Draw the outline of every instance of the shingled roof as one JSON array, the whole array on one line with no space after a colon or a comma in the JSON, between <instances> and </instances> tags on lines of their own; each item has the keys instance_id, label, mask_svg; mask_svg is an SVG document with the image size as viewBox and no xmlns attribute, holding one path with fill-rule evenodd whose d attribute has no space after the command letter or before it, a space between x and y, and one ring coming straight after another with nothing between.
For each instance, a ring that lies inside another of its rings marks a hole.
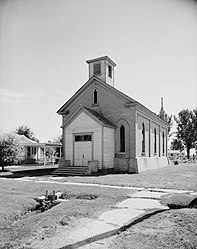
<instances>
[{"instance_id":1,"label":"shingled roof","mask_svg":"<svg viewBox=\"0 0 197 249\"><path fill-rule=\"evenodd\" d=\"M102 115L104 114L99 113L94 110L90 109L86 107L82 107L86 110L97 119L103 123L103 124L114 127L115 128L116 126L106 118Z\"/></svg>"}]
</instances>

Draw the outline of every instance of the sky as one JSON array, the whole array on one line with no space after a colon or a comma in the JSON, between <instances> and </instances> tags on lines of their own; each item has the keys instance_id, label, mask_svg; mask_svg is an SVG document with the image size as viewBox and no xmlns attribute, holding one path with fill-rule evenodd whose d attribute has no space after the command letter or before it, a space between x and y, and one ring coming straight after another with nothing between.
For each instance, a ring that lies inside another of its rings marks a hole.
<instances>
[{"instance_id":1,"label":"sky","mask_svg":"<svg viewBox=\"0 0 197 249\"><path fill-rule=\"evenodd\" d=\"M155 113L159 113L161 96L164 98L164 108L167 114L177 115L183 108L191 110L197 107L197 4L195 0L86 0L0 0L0 132L9 132L21 125L26 125L30 127L36 137L42 142L46 142L55 138L61 134L61 116L55 112L88 80L88 67L87 60L107 55L117 64L115 68L115 87L132 98L141 103Z\"/></svg>"}]
</instances>

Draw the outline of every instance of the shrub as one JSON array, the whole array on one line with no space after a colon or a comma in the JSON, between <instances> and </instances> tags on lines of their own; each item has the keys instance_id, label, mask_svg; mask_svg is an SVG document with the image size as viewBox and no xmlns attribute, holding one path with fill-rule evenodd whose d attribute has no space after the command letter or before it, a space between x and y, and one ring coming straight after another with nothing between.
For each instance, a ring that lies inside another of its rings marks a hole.
<instances>
[{"instance_id":1,"label":"shrub","mask_svg":"<svg viewBox=\"0 0 197 249\"><path fill-rule=\"evenodd\" d=\"M18 164L24 159L24 148L20 146L16 140L14 133L10 133L6 134L1 134L0 137L0 165L2 168L3 171L4 169L4 167L7 166L11 165Z\"/></svg>"}]
</instances>

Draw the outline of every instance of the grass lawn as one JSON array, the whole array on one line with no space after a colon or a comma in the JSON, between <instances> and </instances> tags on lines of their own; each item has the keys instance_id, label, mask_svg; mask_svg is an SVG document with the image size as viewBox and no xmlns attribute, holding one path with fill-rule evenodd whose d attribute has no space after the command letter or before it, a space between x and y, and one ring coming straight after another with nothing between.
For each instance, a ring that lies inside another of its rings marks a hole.
<instances>
[{"instance_id":1,"label":"grass lawn","mask_svg":"<svg viewBox=\"0 0 197 249\"><path fill-rule=\"evenodd\" d=\"M103 240L98 247L92 245L92 248L107 249L158 249L197 249L197 209L188 209L183 209L166 211L162 213L158 214L131 227L127 230L119 235L114 236L108 239Z\"/></svg>"},{"instance_id":2,"label":"grass lawn","mask_svg":"<svg viewBox=\"0 0 197 249\"><path fill-rule=\"evenodd\" d=\"M43 240L48 237L54 236L58 231L65 230L68 232L79 224L86 221L84 219L93 219L95 218L105 211L111 209L115 203L121 201L127 197L131 191L125 190L109 189L86 186L75 186L50 183L30 182L25 182L9 179L0 179L0 201L1 205L0 212L0 249L17 248L32 248L31 245L33 242ZM44 212L37 212L35 211L31 212L35 207L37 203L34 199L36 197L45 194L47 189L50 193L54 190L63 192L70 201L65 201ZM87 195L92 195L96 199L87 199Z\"/></svg>"},{"instance_id":3,"label":"grass lawn","mask_svg":"<svg viewBox=\"0 0 197 249\"><path fill-rule=\"evenodd\" d=\"M181 189L186 190L193 190L197 191L197 163L192 163L188 164L182 164L170 166L165 167L160 169L152 170L138 174L115 174L99 176L81 177L66 177L60 181L72 182L95 183L107 185L130 186L140 187L153 188Z\"/></svg>"},{"instance_id":4,"label":"grass lawn","mask_svg":"<svg viewBox=\"0 0 197 249\"><path fill-rule=\"evenodd\" d=\"M90 177L66 177L64 178L52 177L57 183L42 182L36 181L24 181L0 178L0 201L1 205L0 212L0 249L9 249L13 248L20 249L32 249L35 241L39 242L44 240L48 237L56 236L58 232L65 231L68 233L85 222L96 218L102 213L112 208L116 203L121 201L131 194L131 190L107 188L102 188L95 186L79 186L58 184L59 181L84 182L111 185L162 188L197 190L197 164L184 164L176 166L171 166L157 170L153 170L139 174L118 174ZM126 249L133 248L137 249L142 248L188 248L192 249L197 248L197 209L182 209L178 210L170 210L156 215L135 225L119 235L107 239L104 246L94 248ZM63 192L69 200L61 203L43 213L33 211L37 204L34 198L44 194L47 189L50 193L54 190ZM36 179L50 179L46 175ZM92 195L93 199L86 197Z\"/></svg>"}]
</instances>

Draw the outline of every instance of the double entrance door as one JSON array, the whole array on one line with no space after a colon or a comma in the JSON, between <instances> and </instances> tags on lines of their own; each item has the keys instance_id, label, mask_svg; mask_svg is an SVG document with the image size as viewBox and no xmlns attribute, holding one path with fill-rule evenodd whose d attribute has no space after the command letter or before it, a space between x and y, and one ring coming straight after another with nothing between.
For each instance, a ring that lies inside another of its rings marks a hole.
<instances>
[{"instance_id":1,"label":"double entrance door","mask_svg":"<svg viewBox=\"0 0 197 249\"><path fill-rule=\"evenodd\" d=\"M92 135L88 134L84 135L75 135L74 142L74 166L86 166L88 165L88 161L92 161Z\"/></svg>"}]
</instances>

